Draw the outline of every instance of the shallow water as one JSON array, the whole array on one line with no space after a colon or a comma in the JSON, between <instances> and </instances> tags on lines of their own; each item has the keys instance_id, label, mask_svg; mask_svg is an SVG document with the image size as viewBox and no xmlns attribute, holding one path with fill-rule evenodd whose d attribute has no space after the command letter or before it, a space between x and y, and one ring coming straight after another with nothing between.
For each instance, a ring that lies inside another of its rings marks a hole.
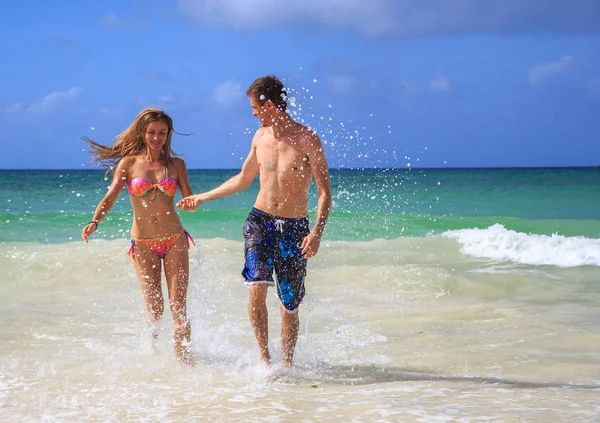
<instances>
[{"instance_id":1,"label":"shallow water","mask_svg":"<svg viewBox=\"0 0 600 423\"><path fill-rule=\"evenodd\" d=\"M306 299L301 309L301 331L295 357L295 369L282 369L279 365L279 314L274 289L268 299L273 364L269 369L257 365L257 349L246 314L247 292L240 275L243 244L239 240L201 239L192 251L192 273L188 300L193 332L192 349L197 364L191 368L175 362L170 339L171 325L168 311L161 326L157 351L152 351L143 317L142 299L127 255L125 239L60 244L0 243L0 317L3 342L0 346L0 420L26 422L56 421L91 422L152 421L341 422L593 422L600 416L600 266L531 265L461 253L463 246L455 237L439 236L357 242L325 241L318 256L310 261Z\"/></svg>"}]
</instances>

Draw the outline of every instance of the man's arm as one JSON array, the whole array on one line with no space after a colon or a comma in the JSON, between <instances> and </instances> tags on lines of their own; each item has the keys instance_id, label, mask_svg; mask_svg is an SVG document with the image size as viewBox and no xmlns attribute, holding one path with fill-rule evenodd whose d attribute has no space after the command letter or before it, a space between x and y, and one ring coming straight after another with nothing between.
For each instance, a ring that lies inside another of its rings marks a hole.
<instances>
[{"instance_id":1,"label":"man's arm","mask_svg":"<svg viewBox=\"0 0 600 423\"><path fill-rule=\"evenodd\" d=\"M257 161L255 143L256 136L255 134L250 151L239 173L226 181L215 189L209 191L184 198L177 203L177 207L186 211L194 211L198 206L204 202L220 198L234 194L248 188L259 172L259 166Z\"/></svg>"},{"instance_id":2,"label":"man's arm","mask_svg":"<svg viewBox=\"0 0 600 423\"><path fill-rule=\"evenodd\" d=\"M303 241L301 245L302 253L308 258L314 257L318 251L320 243L330 211L332 200L330 186L328 166L321 141L316 133L312 133L309 137L308 144L307 154L312 171L318 193L318 202L316 220L315 224L312 230L309 234Z\"/></svg>"}]
</instances>

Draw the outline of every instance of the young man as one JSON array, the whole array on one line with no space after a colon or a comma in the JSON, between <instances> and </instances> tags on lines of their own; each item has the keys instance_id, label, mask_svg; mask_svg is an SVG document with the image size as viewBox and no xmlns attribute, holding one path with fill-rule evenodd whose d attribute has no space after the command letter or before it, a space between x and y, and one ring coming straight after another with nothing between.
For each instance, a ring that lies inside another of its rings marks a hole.
<instances>
[{"instance_id":1,"label":"young man","mask_svg":"<svg viewBox=\"0 0 600 423\"><path fill-rule=\"evenodd\" d=\"M294 121L287 112L287 94L282 82L274 76L264 76L254 81L247 91L253 115L259 119L262 126L254 135L250 151L239 173L211 191L183 198L177 205L183 210L192 211L204 202L234 194L247 188L256 176L260 174L260 189L254 205L244 225L245 249L245 264L242 274L249 289L249 300L248 313L259 346L261 362L269 363L271 358L268 347L268 314L266 304L267 287L274 285L273 270L276 274L278 295L280 302L282 349L282 365L291 366L299 328L298 308L305 292L304 284L307 260L317 254L331 206L331 196L327 162L320 139L313 131ZM308 221L308 192L313 177L318 191L318 205L315 225L310 231Z\"/></svg>"}]
</instances>

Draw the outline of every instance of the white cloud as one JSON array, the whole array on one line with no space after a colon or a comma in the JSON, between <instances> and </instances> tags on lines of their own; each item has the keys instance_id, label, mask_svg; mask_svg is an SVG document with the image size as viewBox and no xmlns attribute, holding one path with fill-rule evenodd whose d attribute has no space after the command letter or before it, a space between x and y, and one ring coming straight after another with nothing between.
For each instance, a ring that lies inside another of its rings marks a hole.
<instances>
[{"instance_id":1,"label":"white cloud","mask_svg":"<svg viewBox=\"0 0 600 423\"><path fill-rule=\"evenodd\" d=\"M327 77L327 82L330 88L334 91L340 93L349 93L353 91L358 84L358 80L354 77L345 75L341 75L333 76L331 75Z\"/></svg>"},{"instance_id":2,"label":"white cloud","mask_svg":"<svg viewBox=\"0 0 600 423\"><path fill-rule=\"evenodd\" d=\"M542 80L557 76L566 72L570 66L573 59L571 56L565 56L558 61L554 62L539 64L534 66L530 68L528 73L530 82L534 84Z\"/></svg>"},{"instance_id":3,"label":"white cloud","mask_svg":"<svg viewBox=\"0 0 600 423\"><path fill-rule=\"evenodd\" d=\"M61 106L72 101L78 97L83 90L81 87L73 87L66 91L56 91L47 95L41 100L27 105L20 102L14 104L7 109L7 112L12 115L25 113L35 115L42 115L51 113L58 109Z\"/></svg>"},{"instance_id":4,"label":"white cloud","mask_svg":"<svg viewBox=\"0 0 600 423\"><path fill-rule=\"evenodd\" d=\"M389 5L393 3L389 0L305 0L301 1L277 0L178 0L178 8L180 12L208 25L230 26L236 29L259 29L273 27L286 27L291 24L308 25L316 24L323 27L346 28L356 28L365 33L377 35L392 31L395 23L395 17L389 14Z\"/></svg>"},{"instance_id":5,"label":"white cloud","mask_svg":"<svg viewBox=\"0 0 600 423\"><path fill-rule=\"evenodd\" d=\"M451 84L449 80L445 75L441 75L430 82L430 90L434 92L442 92L449 91L451 88Z\"/></svg>"},{"instance_id":6,"label":"white cloud","mask_svg":"<svg viewBox=\"0 0 600 423\"><path fill-rule=\"evenodd\" d=\"M524 33L551 32L600 33L600 5L597 0L577 0L577 7L565 0L368 0L177 0L178 10L203 24L250 30L267 28L314 27L355 31L371 35L391 35L396 36L465 33Z\"/></svg>"},{"instance_id":7,"label":"white cloud","mask_svg":"<svg viewBox=\"0 0 600 423\"><path fill-rule=\"evenodd\" d=\"M244 96L244 93L242 89L240 84L235 83L231 81L226 81L221 83L216 86L213 92L212 99L217 103L221 105L228 105L236 101Z\"/></svg>"}]
</instances>

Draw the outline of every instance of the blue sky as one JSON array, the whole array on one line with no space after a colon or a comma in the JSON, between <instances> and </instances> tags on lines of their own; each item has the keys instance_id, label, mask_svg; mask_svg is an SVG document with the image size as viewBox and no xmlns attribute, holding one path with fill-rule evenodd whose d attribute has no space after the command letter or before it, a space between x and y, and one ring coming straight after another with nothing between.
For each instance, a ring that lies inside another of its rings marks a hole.
<instances>
[{"instance_id":1,"label":"blue sky","mask_svg":"<svg viewBox=\"0 0 600 423\"><path fill-rule=\"evenodd\" d=\"M0 5L0 84L1 168L86 168L91 161L80 138L83 134L108 145L145 106L163 107L173 117L177 131L194 135L174 137L175 151L185 154L189 168L239 168L249 149L252 134L258 126L244 95L248 85L258 76L274 74L285 80L295 100L289 110L321 134L331 167L401 167L600 166L600 3L596 0L315 0L183 0L155 1L127 0L63 0L56 2L21 0Z\"/></svg>"}]
</instances>

